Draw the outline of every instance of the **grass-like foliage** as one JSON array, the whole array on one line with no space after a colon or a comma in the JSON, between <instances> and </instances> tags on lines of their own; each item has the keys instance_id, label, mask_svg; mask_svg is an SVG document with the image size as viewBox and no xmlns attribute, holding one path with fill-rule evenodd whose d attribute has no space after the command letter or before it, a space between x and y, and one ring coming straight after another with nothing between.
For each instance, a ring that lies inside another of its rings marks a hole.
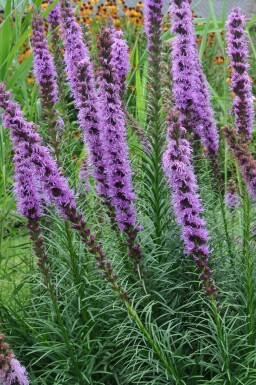
<instances>
[{"instance_id":1,"label":"grass-like foliage","mask_svg":"<svg viewBox=\"0 0 256 385\"><path fill-rule=\"evenodd\" d=\"M254 119L254 73L256 68L255 17L247 20L238 7L218 19L214 11L213 2L209 0L210 18L202 19L194 15L191 0L170 0L170 15L163 14L164 1L144 0L144 25L140 3L133 9L123 8L124 16L119 15L116 4L77 6L68 0L31 3L7 0L0 2L3 11L0 27L0 204L0 385L144 385L256 385L256 272L255 268L256 230L256 173Z\"/></svg>"}]
</instances>

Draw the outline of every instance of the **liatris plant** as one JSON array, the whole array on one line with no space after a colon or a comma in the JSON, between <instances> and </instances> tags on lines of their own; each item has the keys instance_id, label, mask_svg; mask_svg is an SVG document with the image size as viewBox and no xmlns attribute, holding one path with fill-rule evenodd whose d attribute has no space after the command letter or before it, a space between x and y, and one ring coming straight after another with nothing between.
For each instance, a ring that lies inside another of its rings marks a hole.
<instances>
[{"instance_id":1,"label":"liatris plant","mask_svg":"<svg viewBox=\"0 0 256 385\"><path fill-rule=\"evenodd\" d=\"M200 137L206 149L206 151L216 165L217 161L217 155L219 143L219 137L212 107L210 101L210 95L205 76L202 70L198 55L195 31L193 23L192 11L190 7L191 0L171 0L170 13L172 17L172 30L176 35L173 42L172 59L173 91L175 102L175 108L181 112L181 123L189 132L193 132Z\"/></svg>"},{"instance_id":2,"label":"liatris plant","mask_svg":"<svg viewBox=\"0 0 256 385\"><path fill-rule=\"evenodd\" d=\"M85 140L88 146L89 156L89 161L93 168L93 175L97 184L97 190L100 196L106 198L108 187L106 179L106 175L105 166L103 158L103 151L100 134L99 120L97 106L97 100L93 70L90 60L88 50L83 41L83 37L81 28L78 24L74 15L74 11L68 1L61 0L61 29L64 41L65 53L65 60L68 78L75 101L76 106L79 112L78 116L80 124L84 134Z\"/></svg>"},{"instance_id":3,"label":"liatris plant","mask_svg":"<svg viewBox=\"0 0 256 385\"><path fill-rule=\"evenodd\" d=\"M243 135L237 135L236 130L231 126L227 126L223 128L224 137L225 135L229 147L239 166L241 170L242 175L247 186L248 191L253 201L256 201L256 161L253 157L248 145L243 139Z\"/></svg>"},{"instance_id":4,"label":"liatris plant","mask_svg":"<svg viewBox=\"0 0 256 385\"><path fill-rule=\"evenodd\" d=\"M163 201L164 181L161 165L161 161L163 144L163 120L161 114L161 65L162 35L163 9L163 0L145 0L144 14L145 20L144 24L147 40L147 51L149 56L148 71L147 75L148 79L147 114L147 126L148 140L150 144L150 151L147 151L148 155L148 164L144 167L149 169L149 174L145 173L146 199L150 202L148 214L154 225L155 239L156 243L161 244L163 237L163 225L166 212L167 211Z\"/></svg>"},{"instance_id":5,"label":"liatris plant","mask_svg":"<svg viewBox=\"0 0 256 385\"><path fill-rule=\"evenodd\" d=\"M5 338L3 334L0 334L0 381L1 385L29 385L29 380L27 375L26 370L15 357L13 351L9 349L9 344L5 342Z\"/></svg>"},{"instance_id":6,"label":"liatris plant","mask_svg":"<svg viewBox=\"0 0 256 385\"><path fill-rule=\"evenodd\" d=\"M169 118L170 125L168 133L168 147L163 157L163 163L164 169L169 181L172 192L172 201L176 216L178 222L182 228L182 235L185 245L185 252L193 256L199 276L204 290L208 298L216 298L217 290L214 282L212 278L212 272L208 264L209 255L208 234L205 221L202 217L203 208L198 191L198 187L194 170L192 165L191 154L192 151L188 141L185 138L186 130L180 126L179 120L179 116L172 113Z\"/></svg>"},{"instance_id":7,"label":"liatris plant","mask_svg":"<svg viewBox=\"0 0 256 385\"><path fill-rule=\"evenodd\" d=\"M235 7L232 11L227 22L227 45L228 47L227 52L230 58L231 80L231 86L232 90L235 94L233 105L233 108L235 116L235 123L239 134L245 139L251 138L254 112L253 109L253 100L252 87L248 71L249 65L247 61L248 59L248 45L245 27L245 17L242 13L241 8Z\"/></svg>"},{"instance_id":8,"label":"liatris plant","mask_svg":"<svg viewBox=\"0 0 256 385\"><path fill-rule=\"evenodd\" d=\"M122 102L119 94L120 86L117 80L116 67L113 66L112 48L113 44L112 28L106 28L101 30L98 43L100 67L99 72L99 108L101 113L100 126L102 141L105 145L104 152L104 162L106 167L108 186L109 184L108 194L115 211L116 221L120 230L125 232L128 236L128 245L130 249L130 256L138 266L142 257L139 245L135 243L135 238L140 227L136 226L136 217L134 203L135 196L133 190L131 174L131 168L129 160L129 151L126 136L125 119L125 115L122 109Z\"/></svg>"},{"instance_id":9,"label":"liatris plant","mask_svg":"<svg viewBox=\"0 0 256 385\"><path fill-rule=\"evenodd\" d=\"M240 197L238 193L236 184L234 179L230 179L228 182L227 191L225 195L225 202L226 206L232 210L240 206Z\"/></svg>"}]
</instances>

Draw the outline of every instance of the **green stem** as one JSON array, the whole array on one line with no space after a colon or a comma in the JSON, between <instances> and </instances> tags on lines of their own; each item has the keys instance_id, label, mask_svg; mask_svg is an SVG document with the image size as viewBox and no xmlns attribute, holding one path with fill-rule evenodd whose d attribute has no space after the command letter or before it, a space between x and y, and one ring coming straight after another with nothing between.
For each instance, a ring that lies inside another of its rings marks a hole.
<instances>
[{"instance_id":1,"label":"green stem","mask_svg":"<svg viewBox=\"0 0 256 385\"><path fill-rule=\"evenodd\" d=\"M225 206L223 196L221 190L220 183L217 183L218 188L218 192L220 204L221 211L223 222L225 234L227 246L228 246L228 249L230 260L232 260L234 256L233 257L232 244L229 234L228 229L228 225L227 221L226 214Z\"/></svg>"},{"instance_id":2,"label":"green stem","mask_svg":"<svg viewBox=\"0 0 256 385\"><path fill-rule=\"evenodd\" d=\"M254 325L255 324L254 319L254 294L253 271L251 258L250 243L250 201L248 195L246 191L244 191L244 210L243 233L243 264L245 265L246 273L247 302L246 309L247 309L248 325L248 343L251 347L254 343L254 338L255 334Z\"/></svg>"},{"instance_id":3,"label":"green stem","mask_svg":"<svg viewBox=\"0 0 256 385\"><path fill-rule=\"evenodd\" d=\"M223 330L223 325L222 320L220 316L219 309L217 308L217 304L215 300L213 298L211 302L212 306L212 309L217 329L217 332L219 344L223 360L222 371L226 373L227 379L227 381L225 381L225 385L233 385L233 381L232 376L230 369L230 363L229 356L228 347L225 340Z\"/></svg>"},{"instance_id":4,"label":"green stem","mask_svg":"<svg viewBox=\"0 0 256 385\"><path fill-rule=\"evenodd\" d=\"M84 291L79 270L79 267L77 263L78 259L73 245L72 236L70 225L69 221L65 221L65 228L68 245L68 247L73 275L75 284L78 289L78 291L80 298L83 298ZM87 322L89 318L87 308L83 308L82 310L81 308L81 314L84 321Z\"/></svg>"}]
</instances>

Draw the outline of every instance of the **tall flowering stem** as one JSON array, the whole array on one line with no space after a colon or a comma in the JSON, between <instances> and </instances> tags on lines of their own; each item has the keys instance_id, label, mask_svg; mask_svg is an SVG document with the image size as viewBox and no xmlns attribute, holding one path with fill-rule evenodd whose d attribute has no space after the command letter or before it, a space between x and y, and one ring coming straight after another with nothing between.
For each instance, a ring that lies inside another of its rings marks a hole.
<instances>
[{"instance_id":1,"label":"tall flowering stem","mask_svg":"<svg viewBox=\"0 0 256 385\"><path fill-rule=\"evenodd\" d=\"M227 52L230 58L231 78L231 86L232 90L235 94L233 105L233 109L235 116L235 123L239 134L246 140L250 139L252 135L253 118L254 116L252 87L248 71L249 65L247 61L248 59L248 44L245 27L245 17L242 13L241 8L235 7L232 11L229 17L226 25L227 27Z\"/></svg>"},{"instance_id":2,"label":"tall flowering stem","mask_svg":"<svg viewBox=\"0 0 256 385\"><path fill-rule=\"evenodd\" d=\"M136 224L136 216L134 204L135 195L133 191L131 173L131 168L129 160L129 152L126 135L125 117L119 92L121 87L117 81L117 76L116 69L113 65L112 47L113 43L112 28L106 28L101 30L98 43L100 68L98 81L99 85L99 108L101 109L100 130L102 137L102 141L105 145L104 154L104 160L106 167L108 185L109 185L108 195L115 211L116 221L120 230L125 232L128 236L128 244L130 251L130 256L135 263L134 269L137 269L136 265L139 265L142 256L140 248L135 240L139 228Z\"/></svg>"},{"instance_id":3,"label":"tall flowering stem","mask_svg":"<svg viewBox=\"0 0 256 385\"><path fill-rule=\"evenodd\" d=\"M33 17L32 26L33 33L31 40L34 58L34 73L37 83L39 84L43 110L43 117L50 132L50 139L57 159L59 159L60 152L58 144L58 131L63 130L63 122L56 108L56 103L58 98L58 94L56 77L57 77L53 59L49 51L47 40L44 31L44 25L42 16L36 13L36 10Z\"/></svg>"},{"instance_id":4,"label":"tall flowering stem","mask_svg":"<svg viewBox=\"0 0 256 385\"><path fill-rule=\"evenodd\" d=\"M219 144L219 137L210 100L210 95L205 76L202 69L199 59L196 41L196 36L193 21L192 11L190 6L191 0L171 0L170 12L172 19L172 30L176 35L173 42L172 59L173 91L175 102L175 107L180 113L181 124L189 132L198 135L201 139L206 149L207 153L215 164L218 162L217 155Z\"/></svg>"},{"instance_id":5,"label":"tall flowering stem","mask_svg":"<svg viewBox=\"0 0 256 385\"><path fill-rule=\"evenodd\" d=\"M163 19L163 0L146 0L144 6L145 31L147 38L147 49L149 57L148 74L149 82L147 107L148 105L147 114L148 137L150 144L149 161L151 169L149 181L145 184L147 187L147 193L150 210L149 215L154 223L155 233L155 241L161 244L163 227L162 226L164 212L163 207L163 198L164 180L161 166L161 162L163 143L163 124L161 116L161 62L162 40L161 36L162 30L161 26Z\"/></svg>"},{"instance_id":6,"label":"tall flowering stem","mask_svg":"<svg viewBox=\"0 0 256 385\"><path fill-rule=\"evenodd\" d=\"M11 384L20 385L29 385L29 380L27 375L26 370L15 357L14 353L10 348L8 343L5 342L5 338L3 334L0 334L0 381L1 385L13 385Z\"/></svg>"},{"instance_id":7,"label":"tall flowering stem","mask_svg":"<svg viewBox=\"0 0 256 385\"><path fill-rule=\"evenodd\" d=\"M78 116L81 127L83 131L85 140L88 146L89 156L89 161L93 167L93 175L97 184L97 190L100 196L106 198L108 189L106 178L105 164L103 158L103 148L100 137L100 133L99 120L97 106L97 99L93 69L90 61L88 49L83 41L83 37L81 28L78 24L74 15L74 11L70 4L67 0L61 0L61 29L64 42L65 51L64 55L69 83L74 97L76 106L79 112Z\"/></svg>"},{"instance_id":8,"label":"tall flowering stem","mask_svg":"<svg viewBox=\"0 0 256 385\"><path fill-rule=\"evenodd\" d=\"M202 213L203 209L200 197L198 191L198 187L196 178L192 163L191 155L192 151L188 141L185 138L186 130L180 126L179 120L179 116L171 114L170 119L170 125L168 133L168 147L163 157L163 163L164 169L169 181L172 192L172 201L177 220L182 229L182 235L185 245L185 252L193 256L198 273L204 290L207 297L215 300L217 294L217 290L214 282L212 278L212 272L208 264L209 255L208 234L205 221L202 217Z\"/></svg>"},{"instance_id":9,"label":"tall flowering stem","mask_svg":"<svg viewBox=\"0 0 256 385\"><path fill-rule=\"evenodd\" d=\"M44 192L50 201L54 203L59 211L72 225L78 232L82 240L88 246L90 254L93 254L98 262L97 266L102 270L107 280L111 283L113 290L117 293L123 301L127 295L117 282L117 275L113 273L112 267L100 245L95 242L94 236L86 225L86 222L81 213L78 212L76 205L74 192L71 190L65 177L61 175L56 162L52 157L48 149L40 144L42 140L39 134L34 131L33 125L24 119L19 105L10 99L11 95L8 91L6 93L4 84L0 82L0 107L4 109L3 120L5 127L9 127L11 131L10 135L14 146L22 146L26 144L29 151L29 161L35 166L34 171L34 175L42 187Z\"/></svg>"},{"instance_id":10,"label":"tall flowering stem","mask_svg":"<svg viewBox=\"0 0 256 385\"><path fill-rule=\"evenodd\" d=\"M244 136L237 134L235 128L231 126L227 126L222 129L225 137L227 138L228 145L240 168L244 180L247 186L248 191L253 201L256 201L256 160L254 159L252 154L247 143L243 140Z\"/></svg>"}]
</instances>

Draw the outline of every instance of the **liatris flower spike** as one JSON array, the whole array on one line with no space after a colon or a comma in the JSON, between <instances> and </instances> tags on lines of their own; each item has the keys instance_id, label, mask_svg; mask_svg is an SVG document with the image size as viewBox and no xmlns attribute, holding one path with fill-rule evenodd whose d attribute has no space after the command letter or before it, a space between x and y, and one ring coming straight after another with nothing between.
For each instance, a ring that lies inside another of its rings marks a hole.
<instances>
[{"instance_id":1,"label":"liatris flower spike","mask_svg":"<svg viewBox=\"0 0 256 385\"><path fill-rule=\"evenodd\" d=\"M68 78L75 101L76 106L79 112L78 116L80 124L84 134L85 140L88 145L89 157L89 162L93 167L93 175L97 184L97 190L100 196L106 198L108 187L106 179L105 165L103 159L103 150L100 135L99 120L97 106L97 97L95 87L95 83L92 65L91 66L88 50L83 41L83 37L81 28L78 24L74 15L74 11L66 0L61 0L61 29L64 41L65 53L64 57L66 65Z\"/></svg>"},{"instance_id":2,"label":"liatris flower spike","mask_svg":"<svg viewBox=\"0 0 256 385\"><path fill-rule=\"evenodd\" d=\"M0 381L1 385L29 385L29 380L27 375L26 370L15 357L13 351L9 349L9 344L5 342L5 338L3 334L0 334Z\"/></svg>"},{"instance_id":3,"label":"liatris flower spike","mask_svg":"<svg viewBox=\"0 0 256 385\"><path fill-rule=\"evenodd\" d=\"M43 117L47 125L47 129L49 129L49 133L50 141L53 147L56 158L59 160L60 151L58 143L58 132L63 130L64 126L64 123L59 115L55 105L57 101L58 97L57 81L56 78L57 76L53 59L49 51L47 40L44 31L44 25L42 16L35 11L34 12L32 23L32 28L33 32L31 40L34 58L34 72L35 78L40 88L40 92L42 103L42 107Z\"/></svg>"},{"instance_id":4,"label":"liatris flower spike","mask_svg":"<svg viewBox=\"0 0 256 385\"><path fill-rule=\"evenodd\" d=\"M122 97L126 90L126 77L128 73L130 68L129 59L129 48L123 36L123 32L118 30L117 31L113 26L112 31L112 39L113 43L111 48L112 54L111 64L116 74L118 84L119 84L120 89Z\"/></svg>"},{"instance_id":5,"label":"liatris flower spike","mask_svg":"<svg viewBox=\"0 0 256 385\"><path fill-rule=\"evenodd\" d=\"M210 95L205 75L204 74L199 59L196 41L195 29L193 23L193 18L189 0L171 0L170 12L172 19L172 30L176 35L172 47L172 58L173 92L175 103L175 107L180 113L181 124L191 133L193 132L200 137L206 149L207 153L215 164L218 162L217 155L219 144L219 137L213 111L210 100Z\"/></svg>"},{"instance_id":6,"label":"liatris flower spike","mask_svg":"<svg viewBox=\"0 0 256 385\"><path fill-rule=\"evenodd\" d=\"M248 71L249 66L247 61L248 59L248 45L245 26L245 17L242 13L240 8L237 7L232 10L227 22L227 52L230 58L231 80L231 86L232 90L235 94L233 105L233 108L235 116L235 123L239 134L246 140L250 139L252 134L253 118L254 116L252 87Z\"/></svg>"},{"instance_id":7,"label":"liatris flower spike","mask_svg":"<svg viewBox=\"0 0 256 385\"><path fill-rule=\"evenodd\" d=\"M235 182L234 179L230 179L228 182L227 191L225 197L225 202L226 206L232 210L233 210L238 207L239 207L240 203L240 197L237 191L237 187Z\"/></svg>"},{"instance_id":8,"label":"liatris flower spike","mask_svg":"<svg viewBox=\"0 0 256 385\"><path fill-rule=\"evenodd\" d=\"M61 20L60 11L60 5L58 2L54 7L49 13L47 19L47 20L50 24L51 28L52 31L56 30L60 25ZM54 0L50 0L50 5L53 1Z\"/></svg>"},{"instance_id":9,"label":"liatris flower spike","mask_svg":"<svg viewBox=\"0 0 256 385\"><path fill-rule=\"evenodd\" d=\"M32 23L32 35L31 42L33 50L34 60L34 73L36 80L40 87L41 96L42 98L43 106L47 108L52 108L56 102L58 95L56 79L56 73L52 57L49 52L48 45L44 31L44 24L42 16L38 14L35 10L34 13Z\"/></svg>"},{"instance_id":10,"label":"liatris flower spike","mask_svg":"<svg viewBox=\"0 0 256 385\"><path fill-rule=\"evenodd\" d=\"M160 69L161 56L162 40L161 36L162 30L161 26L163 19L163 0L146 0L145 3L144 13L145 19L145 30L147 37L147 49L149 56L149 64L148 75L150 79L149 98L148 105L149 125L151 130L156 137L156 141L160 139L160 125L161 127L159 112L159 105L161 98Z\"/></svg>"},{"instance_id":11,"label":"liatris flower spike","mask_svg":"<svg viewBox=\"0 0 256 385\"><path fill-rule=\"evenodd\" d=\"M190 7L188 1L179 1L171 0L170 12L172 19L172 27L171 31L176 35L172 44L172 65L173 87L173 94L175 102L175 107L180 113L180 120L182 125L189 132L193 132L193 123L192 116L194 112L195 100L195 96L193 92L194 86L194 66L190 64L194 62L194 56L193 21Z\"/></svg>"},{"instance_id":12,"label":"liatris flower spike","mask_svg":"<svg viewBox=\"0 0 256 385\"><path fill-rule=\"evenodd\" d=\"M145 0L144 14L145 20L145 31L147 35L148 41L147 49L150 54L152 51L158 50L160 55L161 49L161 31L162 33L161 25L163 17L163 0Z\"/></svg>"},{"instance_id":13,"label":"liatris flower spike","mask_svg":"<svg viewBox=\"0 0 256 385\"><path fill-rule=\"evenodd\" d=\"M106 28L101 31L98 42L100 69L99 70L99 107L101 110L100 131L102 136L102 140L105 144L104 155L104 161L106 166L107 178L109 188L108 192L110 200L115 211L116 221L120 230L126 232L128 236L128 245L130 249L130 256L138 265L142 256L139 245L134 243L139 227L136 227L136 216L134 204L135 196L133 190L129 157L129 152L126 135L125 120L125 115L122 109L122 104L119 92L119 86L116 80L116 70L112 65L112 53L111 49L113 42L111 28Z\"/></svg>"},{"instance_id":14,"label":"liatris flower spike","mask_svg":"<svg viewBox=\"0 0 256 385\"><path fill-rule=\"evenodd\" d=\"M168 143L168 147L163 157L163 164L164 170L168 178L172 194L172 201L177 220L182 229L182 237L184 241L186 253L192 255L195 261L196 267L204 290L208 298L216 298L217 294L217 290L214 282L212 278L212 271L208 265L209 251L208 239L209 237L205 222L202 216L203 209L200 197L198 193L198 187L194 170L192 164L191 153L192 151L188 141L185 138L185 129L179 125L179 116L175 113L171 112L169 119Z\"/></svg>"}]
</instances>

